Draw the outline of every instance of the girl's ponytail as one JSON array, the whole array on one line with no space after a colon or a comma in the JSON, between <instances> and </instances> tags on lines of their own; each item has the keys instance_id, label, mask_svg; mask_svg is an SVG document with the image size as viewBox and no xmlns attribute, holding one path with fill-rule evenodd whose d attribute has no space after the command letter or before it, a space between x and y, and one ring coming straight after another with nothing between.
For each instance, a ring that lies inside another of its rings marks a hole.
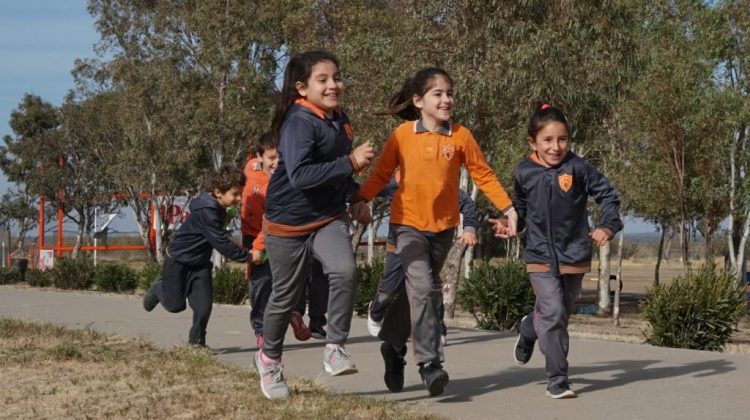
<instances>
[{"instance_id":1,"label":"girl's ponytail","mask_svg":"<svg viewBox=\"0 0 750 420\"><path fill-rule=\"evenodd\" d=\"M392 97L387 108L381 115L390 115L397 116L405 120L417 120L421 118L420 110L414 105L413 100L414 95L423 96L432 88L435 77L440 76L444 77L452 86L453 81L445 70L434 67L421 69L412 76L406 79L400 91Z\"/></svg>"},{"instance_id":2,"label":"girl's ponytail","mask_svg":"<svg viewBox=\"0 0 750 420\"><path fill-rule=\"evenodd\" d=\"M307 84L312 73L312 68L321 61L331 61L339 68L339 62L335 55L327 51L319 50L313 50L292 56L287 64L284 74L284 79L282 87L278 94L277 93L275 108L271 124L271 131L276 139L280 139L280 131L287 112L299 96L296 85L297 81Z\"/></svg>"}]
</instances>

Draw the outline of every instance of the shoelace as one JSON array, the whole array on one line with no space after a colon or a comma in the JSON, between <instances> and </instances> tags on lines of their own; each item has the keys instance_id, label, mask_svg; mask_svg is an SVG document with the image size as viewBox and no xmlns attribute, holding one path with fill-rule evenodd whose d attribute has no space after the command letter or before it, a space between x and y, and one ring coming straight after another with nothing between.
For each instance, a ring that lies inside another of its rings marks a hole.
<instances>
[{"instance_id":1,"label":"shoelace","mask_svg":"<svg viewBox=\"0 0 750 420\"><path fill-rule=\"evenodd\" d=\"M268 366L267 375L271 377L273 383L278 383L283 381L283 365L279 363L280 364L275 364Z\"/></svg>"},{"instance_id":2,"label":"shoelace","mask_svg":"<svg viewBox=\"0 0 750 420\"><path fill-rule=\"evenodd\" d=\"M346 351L344 347L339 345L337 345L333 348L332 352L332 356L335 355L342 356L348 358L350 358L350 354Z\"/></svg>"}]
</instances>

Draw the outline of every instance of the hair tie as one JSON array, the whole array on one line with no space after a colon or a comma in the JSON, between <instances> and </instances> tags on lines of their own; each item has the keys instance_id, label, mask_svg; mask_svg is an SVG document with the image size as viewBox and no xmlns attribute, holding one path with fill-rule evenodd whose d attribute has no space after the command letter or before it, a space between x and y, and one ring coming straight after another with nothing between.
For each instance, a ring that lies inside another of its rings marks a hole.
<instances>
[{"instance_id":1,"label":"hair tie","mask_svg":"<svg viewBox=\"0 0 750 420\"><path fill-rule=\"evenodd\" d=\"M540 110L544 110L550 108L550 104L546 103L543 103L540 108Z\"/></svg>"}]
</instances>

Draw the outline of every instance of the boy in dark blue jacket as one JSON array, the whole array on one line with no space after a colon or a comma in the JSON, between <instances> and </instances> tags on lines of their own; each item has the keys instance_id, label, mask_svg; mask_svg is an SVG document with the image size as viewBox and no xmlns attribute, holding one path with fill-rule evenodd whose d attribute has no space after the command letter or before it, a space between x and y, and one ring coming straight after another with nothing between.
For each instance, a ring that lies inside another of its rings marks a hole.
<instances>
[{"instance_id":1,"label":"boy in dark blue jacket","mask_svg":"<svg viewBox=\"0 0 750 420\"><path fill-rule=\"evenodd\" d=\"M536 341L545 357L545 372L548 377L546 396L556 399L576 397L570 388L567 357L569 348L568 323L584 274L591 270L592 242L599 247L611 239L623 226L619 213L620 202L615 190L597 169L570 151L570 127L567 119L560 109L543 103L538 106L528 125L528 143L532 150L531 156L519 164L516 170L513 203L519 215L518 231L526 224L526 235L523 256L536 297L534 311L522 319L519 336L514 351L516 363L523 365L530 360ZM599 207L601 215L598 225L591 231L588 223L587 202L590 195ZM504 237L502 225L496 224L496 235Z\"/></svg>"},{"instance_id":2,"label":"boy in dark blue jacket","mask_svg":"<svg viewBox=\"0 0 750 420\"><path fill-rule=\"evenodd\" d=\"M227 216L226 208L237 206L241 200L241 194L245 181L244 173L238 168L224 166L215 176L210 183L211 193L201 192L189 205L190 214L177 231L167 250L161 277L155 281L143 298L144 310L151 311L159 302L169 312L180 312L186 309L186 298L193 312L193 323L189 333L189 344L201 346L206 346L206 328L211 314L213 299L211 254L214 248L229 259L245 263L248 257L248 251L232 242L228 233L224 228Z\"/></svg>"}]
</instances>

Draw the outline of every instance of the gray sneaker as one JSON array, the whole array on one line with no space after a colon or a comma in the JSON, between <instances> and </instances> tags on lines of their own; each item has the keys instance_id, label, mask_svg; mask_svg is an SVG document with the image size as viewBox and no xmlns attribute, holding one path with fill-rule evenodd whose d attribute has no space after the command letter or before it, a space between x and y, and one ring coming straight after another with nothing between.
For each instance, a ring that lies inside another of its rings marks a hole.
<instances>
[{"instance_id":1,"label":"gray sneaker","mask_svg":"<svg viewBox=\"0 0 750 420\"><path fill-rule=\"evenodd\" d=\"M342 345L329 345L324 348L324 367L325 371L333 376L343 375L357 373L358 371L349 354Z\"/></svg>"},{"instance_id":2,"label":"gray sneaker","mask_svg":"<svg viewBox=\"0 0 750 420\"><path fill-rule=\"evenodd\" d=\"M262 350L258 350L255 355L254 360L255 367L260 377L260 385L263 395L270 400L279 399L285 399L289 397L289 390L285 382L283 375L283 366L280 362L276 363L263 363L260 356Z\"/></svg>"}]
</instances>

